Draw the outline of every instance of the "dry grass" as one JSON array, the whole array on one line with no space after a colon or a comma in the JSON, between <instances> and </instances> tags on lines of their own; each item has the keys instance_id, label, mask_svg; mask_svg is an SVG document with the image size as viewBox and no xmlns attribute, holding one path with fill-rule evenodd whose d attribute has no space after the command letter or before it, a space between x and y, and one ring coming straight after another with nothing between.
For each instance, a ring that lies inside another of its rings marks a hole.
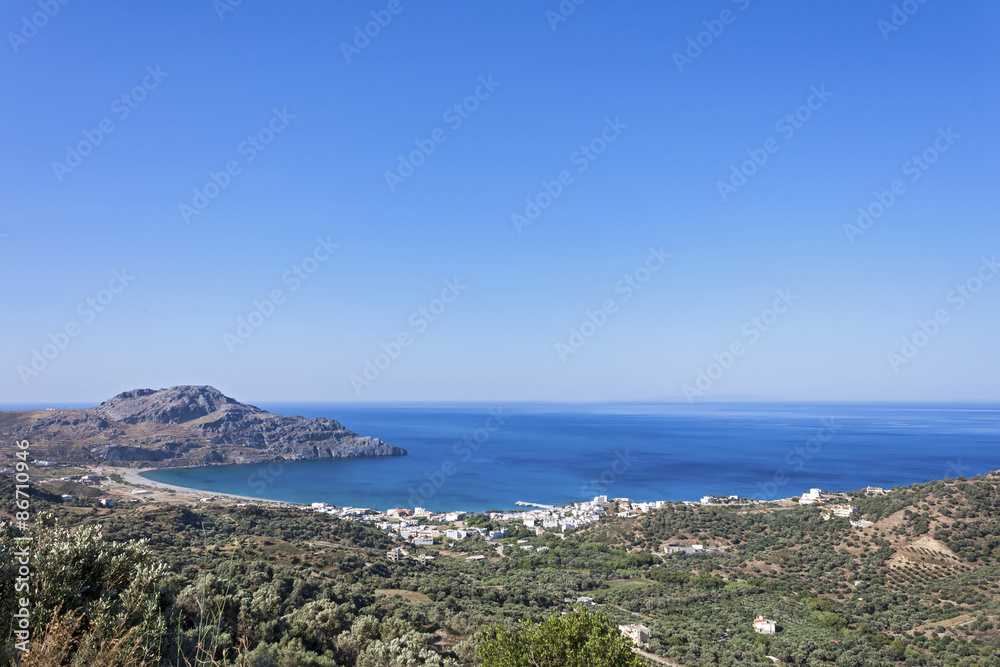
<instances>
[{"instance_id":1,"label":"dry grass","mask_svg":"<svg viewBox=\"0 0 1000 667\"><path fill-rule=\"evenodd\" d=\"M398 596L410 603L424 602L431 602L430 598L426 595L418 592L401 589L376 589L375 591L376 595L380 595L388 597Z\"/></svg>"},{"instance_id":2,"label":"dry grass","mask_svg":"<svg viewBox=\"0 0 1000 667\"><path fill-rule=\"evenodd\" d=\"M92 635L81 636L80 629L84 618L83 614L57 612L40 636L33 638L28 652L19 662L19 667L81 667L85 666L118 667L141 667L155 664L141 659L144 638L140 630L136 627L98 644L94 644Z\"/></svg>"}]
</instances>

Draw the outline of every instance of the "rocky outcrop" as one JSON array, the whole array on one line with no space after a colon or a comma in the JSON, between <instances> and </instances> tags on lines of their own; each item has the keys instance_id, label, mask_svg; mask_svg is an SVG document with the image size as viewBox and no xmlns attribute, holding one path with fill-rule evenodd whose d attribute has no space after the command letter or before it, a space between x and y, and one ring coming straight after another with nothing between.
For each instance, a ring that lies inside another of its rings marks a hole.
<instances>
[{"instance_id":1,"label":"rocky outcrop","mask_svg":"<svg viewBox=\"0 0 1000 667\"><path fill-rule=\"evenodd\" d=\"M211 386L179 386L161 390L141 389L124 392L91 409L0 413L0 437L30 439L36 458L48 450L65 462L141 463L155 466L202 465L208 463L248 463L276 460L405 455L406 451L375 438L359 436L333 419L277 415L228 397Z\"/></svg>"},{"instance_id":2,"label":"rocky outcrop","mask_svg":"<svg viewBox=\"0 0 1000 667\"><path fill-rule=\"evenodd\" d=\"M184 423L236 406L245 409L264 412L257 408L241 404L210 386L178 386L157 391L150 389L141 389L124 392L104 402L93 411L114 421L132 424L150 422L163 424Z\"/></svg>"},{"instance_id":3,"label":"rocky outcrop","mask_svg":"<svg viewBox=\"0 0 1000 667\"><path fill-rule=\"evenodd\" d=\"M102 446L95 447L90 450L98 459L108 462L134 462L141 461L145 462L156 461L161 461L169 456L167 453L161 450L148 449L141 447L114 445Z\"/></svg>"}]
</instances>

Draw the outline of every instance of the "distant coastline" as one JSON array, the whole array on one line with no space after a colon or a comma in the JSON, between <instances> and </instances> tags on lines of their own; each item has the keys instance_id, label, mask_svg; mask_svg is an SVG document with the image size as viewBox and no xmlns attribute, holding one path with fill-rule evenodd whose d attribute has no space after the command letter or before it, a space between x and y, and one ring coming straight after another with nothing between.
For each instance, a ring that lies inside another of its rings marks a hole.
<instances>
[{"instance_id":1,"label":"distant coastline","mask_svg":"<svg viewBox=\"0 0 1000 667\"><path fill-rule=\"evenodd\" d=\"M814 487L850 490L873 486L886 488L983 473L1000 468L1000 411L977 404L790 404L707 406L593 404L402 406L311 403L283 405L283 410L310 419L336 416L350 431L368 433L406 448L408 455L244 462L166 460L158 462L77 461L76 465L118 474L141 486L187 497L228 497L242 501L304 505L322 501L331 505L375 508L414 507L469 511L513 509L517 500L560 506L604 495L641 501L695 502L704 495L737 496L769 501L788 499ZM35 458L58 460L40 448ZM234 451L252 448L248 444L232 443Z\"/></svg>"}]
</instances>

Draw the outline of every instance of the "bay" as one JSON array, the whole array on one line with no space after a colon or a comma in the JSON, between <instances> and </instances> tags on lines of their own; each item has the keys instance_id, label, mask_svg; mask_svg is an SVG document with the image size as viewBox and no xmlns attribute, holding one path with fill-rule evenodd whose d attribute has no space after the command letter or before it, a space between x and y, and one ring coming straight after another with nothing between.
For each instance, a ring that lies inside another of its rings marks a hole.
<instances>
[{"instance_id":1,"label":"bay","mask_svg":"<svg viewBox=\"0 0 1000 667\"><path fill-rule=\"evenodd\" d=\"M279 414L333 418L362 435L374 436L408 451L408 456L299 461L265 464L158 470L145 473L149 479L185 487L299 503L324 502L339 506L383 508L420 506L435 510L513 509L517 501L560 505L604 495L641 500L696 500L705 495L734 495L768 500L796 495L811 487L851 491L869 485L886 487L960 476L974 476L1000 467L1000 406L993 404L757 403L699 404L662 403L566 404L407 404L265 403L258 406Z\"/></svg>"}]
</instances>

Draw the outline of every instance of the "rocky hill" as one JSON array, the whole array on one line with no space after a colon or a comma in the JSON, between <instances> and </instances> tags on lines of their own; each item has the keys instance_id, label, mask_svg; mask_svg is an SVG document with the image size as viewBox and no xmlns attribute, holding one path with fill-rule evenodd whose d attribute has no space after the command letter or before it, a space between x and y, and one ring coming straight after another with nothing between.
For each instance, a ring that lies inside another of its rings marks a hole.
<instances>
[{"instance_id":1,"label":"rocky hill","mask_svg":"<svg viewBox=\"0 0 1000 667\"><path fill-rule=\"evenodd\" d=\"M0 437L7 441L26 439L30 442L32 457L68 463L140 464L149 467L261 462L265 461L347 457L406 455L406 450L389 445L377 438L359 436L332 419L277 415L237 401L208 386L178 386L161 390L141 389L124 392L93 408L82 410L53 410L0 412ZM6 448L6 458L10 458L12 448Z\"/></svg>"}]
</instances>

